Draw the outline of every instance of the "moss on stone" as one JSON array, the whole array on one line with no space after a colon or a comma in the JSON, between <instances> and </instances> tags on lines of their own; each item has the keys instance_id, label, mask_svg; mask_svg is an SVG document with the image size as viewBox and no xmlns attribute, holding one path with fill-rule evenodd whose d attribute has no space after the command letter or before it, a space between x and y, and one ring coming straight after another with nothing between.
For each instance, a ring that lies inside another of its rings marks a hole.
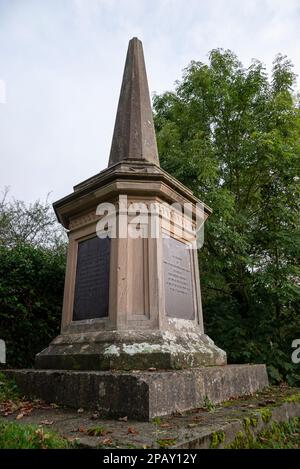
<instances>
[{"instance_id":1,"label":"moss on stone","mask_svg":"<svg viewBox=\"0 0 300 469\"><path fill-rule=\"evenodd\" d=\"M163 438L158 440L157 439L157 443L160 449L161 447L162 449L167 448L176 444L177 440L176 438Z\"/></svg>"},{"instance_id":2,"label":"moss on stone","mask_svg":"<svg viewBox=\"0 0 300 469\"><path fill-rule=\"evenodd\" d=\"M296 394L291 395L285 398L284 397L284 402L289 402L300 403L300 393L296 393Z\"/></svg>"},{"instance_id":3,"label":"moss on stone","mask_svg":"<svg viewBox=\"0 0 300 469\"><path fill-rule=\"evenodd\" d=\"M251 422L251 426L253 427L257 427L258 425L258 419L256 417L252 417L250 420Z\"/></svg>"},{"instance_id":4,"label":"moss on stone","mask_svg":"<svg viewBox=\"0 0 300 469\"><path fill-rule=\"evenodd\" d=\"M231 444L225 447L227 449L238 449L245 448L245 449L250 447L249 438L246 434L241 431L239 432L238 432L235 438Z\"/></svg>"},{"instance_id":5,"label":"moss on stone","mask_svg":"<svg viewBox=\"0 0 300 469\"><path fill-rule=\"evenodd\" d=\"M243 421L244 426L246 430L250 428L251 422L249 417L245 417Z\"/></svg>"},{"instance_id":6,"label":"moss on stone","mask_svg":"<svg viewBox=\"0 0 300 469\"><path fill-rule=\"evenodd\" d=\"M258 423L258 421L256 417L245 417L243 421L244 425L244 426L246 430L251 428L252 427L257 427Z\"/></svg>"},{"instance_id":7,"label":"moss on stone","mask_svg":"<svg viewBox=\"0 0 300 469\"><path fill-rule=\"evenodd\" d=\"M253 449L282 448L282 449L299 448L300 422L300 418L294 418L287 422L279 423L274 421L270 426L258 434L255 439L254 437L248 433L239 432L236 437L230 445L226 446L226 448L233 449Z\"/></svg>"},{"instance_id":8,"label":"moss on stone","mask_svg":"<svg viewBox=\"0 0 300 469\"><path fill-rule=\"evenodd\" d=\"M227 407L231 407L237 404L236 403L235 401L226 401L224 402L223 403L222 401L221 406L227 408Z\"/></svg>"},{"instance_id":9,"label":"moss on stone","mask_svg":"<svg viewBox=\"0 0 300 469\"><path fill-rule=\"evenodd\" d=\"M270 420L272 416L272 413L270 409L266 407L267 408L257 409L257 412L259 412L264 423L268 423Z\"/></svg>"},{"instance_id":10,"label":"moss on stone","mask_svg":"<svg viewBox=\"0 0 300 469\"><path fill-rule=\"evenodd\" d=\"M222 431L216 431L218 432L214 432L211 436L211 442L210 447L211 449L215 449L218 448L221 443L224 443L225 439L225 433Z\"/></svg>"}]
</instances>

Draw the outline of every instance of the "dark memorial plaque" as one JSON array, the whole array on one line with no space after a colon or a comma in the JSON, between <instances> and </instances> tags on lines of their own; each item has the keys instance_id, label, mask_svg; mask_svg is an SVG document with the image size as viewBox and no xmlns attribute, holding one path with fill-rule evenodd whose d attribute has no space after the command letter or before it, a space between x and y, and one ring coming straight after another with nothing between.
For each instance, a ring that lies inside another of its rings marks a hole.
<instances>
[{"instance_id":1,"label":"dark memorial plaque","mask_svg":"<svg viewBox=\"0 0 300 469\"><path fill-rule=\"evenodd\" d=\"M163 251L165 294L165 301L166 315L170 317L192 320L195 316L194 305L193 284L191 258L191 253L185 244L173 238L163 238Z\"/></svg>"},{"instance_id":2,"label":"dark memorial plaque","mask_svg":"<svg viewBox=\"0 0 300 469\"><path fill-rule=\"evenodd\" d=\"M102 238L94 237L89 239L79 242L78 247L77 264L74 301L73 320L81 320L104 317L108 316L109 284L110 245L110 238Z\"/></svg>"}]
</instances>

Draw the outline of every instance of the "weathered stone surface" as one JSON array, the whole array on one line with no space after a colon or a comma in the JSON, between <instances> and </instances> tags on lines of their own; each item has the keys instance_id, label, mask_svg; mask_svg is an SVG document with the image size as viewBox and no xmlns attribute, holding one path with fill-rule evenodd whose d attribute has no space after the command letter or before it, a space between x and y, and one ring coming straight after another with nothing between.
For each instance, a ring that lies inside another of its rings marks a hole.
<instances>
[{"instance_id":1,"label":"weathered stone surface","mask_svg":"<svg viewBox=\"0 0 300 469\"><path fill-rule=\"evenodd\" d=\"M48 348L39 353L36 357L36 368L49 369L90 370L107 370L111 369L126 370L144 370L149 368L166 369L182 369L190 367L221 365L226 365L226 353L217 347L208 336L194 332L146 331L100 331L96 332L61 335L54 339Z\"/></svg>"},{"instance_id":2,"label":"weathered stone surface","mask_svg":"<svg viewBox=\"0 0 300 469\"><path fill-rule=\"evenodd\" d=\"M296 388L271 387L264 390L251 397L247 396L216 405L213 412L205 408L196 409L192 412L179 413L148 422L137 421L133 422L129 419L115 420L103 419L101 413L85 409L78 414L77 410L34 404L32 412L17 421L19 425L51 423L51 429L57 431L63 436L72 439L76 438L78 447L88 448L158 448L163 441L173 448L191 449L206 448L221 448L230 445L236 437L242 434L246 436L256 435L267 428L272 426L274 422L285 422L289 419L300 416L300 390ZM16 418L21 410L17 409L6 417L2 413L3 420L16 422ZM91 436L91 429L103 429L103 435ZM128 431L129 427L134 428L133 432ZM46 432L50 425L44 427Z\"/></svg>"},{"instance_id":3,"label":"weathered stone surface","mask_svg":"<svg viewBox=\"0 0 300 469\"><path fill-rule=\"evenodd\" d=\"M126 416L131 419L142 420L149 420L156 416L170 415L174 412L189 410L203 406L205 397L216 403L240 396L252 394L268 385L268 380L265 365L229 365L221 367L206 367L177 371L113 372L100 372L92 371L86 372L47 370L10 370L5 373L16 380L17 384L26 395L41 398L48 402L53 402L75 408L83 408L98 409L102 416L116 418Z\"/></svg>"},{"instance_id":4,"label":"weathered stone surface","mask_svg":"<svg viewBox=\"0 0 300 469\"><path fill-rule=\"evenodd\" d=\"M109 166L113 165L123 160L131 159L142 160L159 165L158 154L149 92L142 45L141 41L134 37L129 43L123 78L118 107L109 161Z\"/></svg>"},{"instance_id":5,"label":"weathered stone surface","mask_svg":"<svg viewBox=\"0 0 300 469\"><path fill-rule=\"evenodd\" d=\"M129 193L138 195L141 191L141 184L143 193L148 195L152 194L164 196L165 199L170 201L170 192L169 187L177 196L175 201L182 204L190 202L195 205L201 201L193 195L191 190L161 168L154 164L137 160L133 161L125 160L111 167L108 167L97 174L74 186L74 192L55 202L53 205L58 220L65 228L70 229L71 220L82 211L85 212L87 208L94 208L98 204L107 200L109 195L114 196L119 193ZM207 217L212 213L212 209L205 204L203 206ZM135 185L136 180L140 184L139 187ZM129 183L126 187L125 182Z\"/></svg>"}]
</instances>

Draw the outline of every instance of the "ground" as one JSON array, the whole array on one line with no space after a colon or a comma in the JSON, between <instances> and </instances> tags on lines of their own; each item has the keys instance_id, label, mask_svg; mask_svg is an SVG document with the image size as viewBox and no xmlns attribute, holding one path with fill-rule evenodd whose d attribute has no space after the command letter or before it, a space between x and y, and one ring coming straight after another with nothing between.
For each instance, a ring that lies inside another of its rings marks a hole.
<instances>
[{"instance_id":1,"label":"ground","mask_svg":"<svg viewBox=\"0 0 300 469\"><path fill-rule=\"evenodd\" d=\"M76 447L105 448L262 448L300 448L300 390L285 386L271 387L253 396L228 401L220 405L216 405L206 399L203 407L183 414L176 414L169 417L157 417L151 422L141 422L129 421L126 416L118 420L104 420L98 413L83 409L71 410L52 404L46 404L39 400L29 401L20 395L15 385L0 375L0 448L17 448L28 447L33 448Z\"/></svg>"}]
</instances>

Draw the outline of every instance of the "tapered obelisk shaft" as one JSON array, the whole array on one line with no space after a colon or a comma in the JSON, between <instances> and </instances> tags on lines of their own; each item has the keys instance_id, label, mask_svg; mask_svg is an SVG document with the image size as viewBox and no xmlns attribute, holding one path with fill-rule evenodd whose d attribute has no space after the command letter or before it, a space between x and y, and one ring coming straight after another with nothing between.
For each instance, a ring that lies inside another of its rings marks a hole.
<instances>
[{"instance_id":1,"label":"tapered obelisk shaft","mask_svg":"<svg viewBox=\"0 0 300 469\"><path fill-rule=\"evenodd\" d=\"M132 38L129 43L120 95L111 148L108 167L123 160L140 160L159 165L157 146L155 134L151 104L143 52L142 42L136 38Z\"/></svg>"}]
</instances>

